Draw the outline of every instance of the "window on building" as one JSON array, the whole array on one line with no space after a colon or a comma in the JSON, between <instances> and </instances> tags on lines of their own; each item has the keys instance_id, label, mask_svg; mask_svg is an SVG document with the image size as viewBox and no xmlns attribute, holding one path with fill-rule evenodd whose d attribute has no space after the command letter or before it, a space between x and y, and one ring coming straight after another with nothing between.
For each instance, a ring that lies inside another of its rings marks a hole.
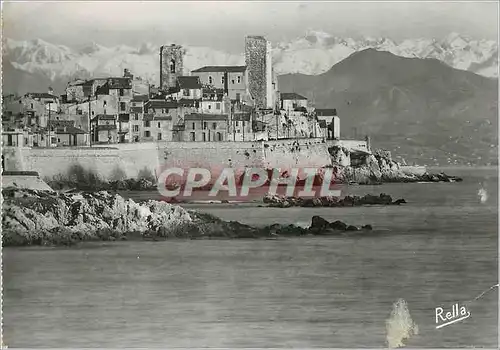
<instances>
[{"instance_id":1,"label":"window on building","mask_svg":"<svg viewBox=\"0 0 500 350\"><path fill-rule=\"evenodd\" d=\"M196 136L195 132L190 132L190 141L196 141Z\"/></svg>"},{"instance_id":2,"label":"window on building","mask_svg":"<svg viewBox=\"0 0 500 350\"><path fill-rule=\"evenodd\" d=\"M241 76L237 76L237 81L239 85L241 82Z\"/></svg>"},{"instance_id":3,"label":"window on building","mask_svg":"<svg viewBox=\"0 0 500 350\"><path fill-rule=\"evenodd\" d=\"M33 103L30 104L32 110L34 108L33 105Z\"/></svg>"},{"instance_id":4,"label":"window on building","mask_svg":"<svg viewBox=\"0 0 500 350\"><path fill-rule=\"evenodd\" d=\"M107 105L107 101L103 101L103 106L106 106Z\"/></svg>"},{"instance_id":5,"label":"window on building","mask_svg":"<svg viewBox=\"0 0 500 350\"><path fill-rule=\"evenodd\" d=\"M184 89L183 92L184 97L185 96L189 96L190 94L190 90L188 89Z\"/></svg>"},{"instance_id":6,"label":"window on building","mask_svg":"<svg viewBox=\"0 0 500 350\"><path fill-rule=\"evenodd\" d=\"M208 105L208 109L210 110L211 109L211 105Z\"/></svg>"},{"instance_id":7,"label":"window on building","mask_svg":"<svg viewBox=\"0 0 500 350\"><path fill-rule=\"evenodd\" d=\"M93 112L92 110L92 116L96 115L95 114L94 110Z\"/></svg>"},{"instance_id":8,"label":"window on building","mask_svg":"<svg viewBox=\"0 0 500 350\"><path fill-rule=\"evenodd\" d=\"M150 121L144 121L144 127L150 127Z\"/></svg>"},{"instance_id":9,"label":"window on building","mask_svg":"<svg viewBox=\"0 0 500 350\"><path fill-rule=\"evenodd\" d=\"M232 84L235 84L235 80L233 78L232 80Z\"/></svg>"},{"instance_id":10,"label":"window on building","mask_svg":"<svg viewBox=\"0 0 500 350\"><path fill-rule=\"evenodd\" d=\"M139 120L139 115L140 114L136 113L134 114L134 118L136 121Z\"/></svg>"},{"instance_id":11,"label":"window on building","mask_svg":"<svg viewBox=\"0 0 500 350\"><path fill-rule=\"evenodd\" d=\"M193 121L192 125L192 129L195 130L195 124Z\"/></svg>"},{"instance_id":12,"label":"window on building","mask_svg":"<svg viewBox=\"0 0 500 350\"><path fill-rule=\"evenodd\" d=\"M83 113L84 112L80 109L79 109L77 110L76 111L77 115L82 115Z\"/></svg>"},{"instance_id":13,"label":"window on building","mask_svg":"<svg viewBox=\"0 0 500 350\"><path fill-rule=\"evenodd\" d=\"M236 93L236 99L239 103L241 96L240 98L240 93Z\"/></svg>"},{"instance_id":14,"label":"window on building","mask_svg":"<svg viewBox=\"0 0 500 350\"><path fill-rule=\"evenodd\" d=\"M157 138L158 140L162 140L162 134L160 133L158 133L158 137Z\"/></svg>"},{"instance_id":15,"label":"window on building","mask_svg":"<svg viewBox=\"0 0 500 350\"><path fill-rule=\"evenodd\" d=\"M176 71L176 64L174 59L171 59L170 64L170 73L175 73Z\"/></svg>"},{"instance_id":16,"label":"window on building","mask_svg":"<svg viewBox=\"0 0 500 350\"><path fill-rule=\"evenodd\" d=\"M139 125L134 125L133 128L134 133L135 132L139 132Z\"/></svg>"},{"instance_id":17,"label":"window on building","mask_svg":"<svg viewBox=\"0 0 500 350\"><path fill-rule=\"evenodd\" d=\"M222 85L224 85L225 81L225 77L223 76L222 75L221 80Z\"/></svg>"},{"instance_id":18,"label":"window on building","mask_svg":"<svg viewBox=\"0 0 500 350\"><path fill-rule=\"evenodd\" d=\"M221 109L221 104L220 103L216 103L216 109L219 110Z\"/></svg>"},{"instance_id":19,"label":"window on building","mask_svg":"<svg viewBox=\"0 0 500 350\"><path fill-rule=\"evenodd\" d=\"M124 96L124 89L120 89L119 92L120 96Z\"/></svg>"},{"instance_id":20,"label":"window on building","mask_svg":"<svg viewBox=\"0 0 500 350\"><path fill-rule=\"evenodd\" d=\"M213 79L210 75L208 78L208 82L209 84L213 84Z\"/></svg>"},{"instance_id":21,"label":"window on building","mask_svg":"<svg viewBox=\"0 0 500 350\"><path fill-rule=\"evenodd\" d=\"M236 121L236 127L239 127L239 121Z\"/></svg>"},{"instance_id":22,"label":"window on building","mask_svg":"<svg viewBox=\"0 0 500 350\"><path fill-rule=\"evenodd\" d=\"M223 139L222 134L219 132L217 132L217 139L218 141L222 141Z\"/></svg>"},{"instance_id":23,"label":"window on building","mask_svg":"<svg viewBox=\"0 0 500 350\"><path fill-rule=\"evenodd\" d=\"M149 136L150 138L150 131L145 131L144 134L144 136L148 138Z\"/></svg>"},{"instance_id":24,"label":"window on building","mask_svg":"<svg viewBox=\"0 0 500 350\"><path fill-rule=\"evenodd\" d=\"M161 127L161 123L159 121L157 124L158 129L159 128Z\"/></svg>"},{"instance_id":25,"label":"window on building","mask_svg":"<svg viewBox=\"0 0 500 350\"><path fill-rule=\"evenodd\" d=\"M203 125L203 129L206 130L208 128L207 123L208 122L204 122Z\"/></svg>"},{"instance_id":26,"label":"window on building","mask_svg":"<svg viewBox=\"0 0 500 350\"><path fill-rule=\"evenodd\" d=\"M212 124L212 129L216 130L215 129L217 128L217 124L218 123L214 122Z\"/></svg>"},{"instance_id":27,"label":"window on building","mask_svg":"<svg viewBox=\"0 0 500 350\"><path fill-rule=\"evenodd\" d=\"M125 111L126 110L126 106L125 102L120 102L120 109L121 111Z\"/></svg>"},{"instance_id":28,"label":"window on building","mask_svg":"<svg viewBox=\"0 0 500 350\"><path fill-rule=\"evenodd\" d=\"M206 134L204 133L202 133L202 141L205 142L206 140Z\"/></svg>"}]
</instances>

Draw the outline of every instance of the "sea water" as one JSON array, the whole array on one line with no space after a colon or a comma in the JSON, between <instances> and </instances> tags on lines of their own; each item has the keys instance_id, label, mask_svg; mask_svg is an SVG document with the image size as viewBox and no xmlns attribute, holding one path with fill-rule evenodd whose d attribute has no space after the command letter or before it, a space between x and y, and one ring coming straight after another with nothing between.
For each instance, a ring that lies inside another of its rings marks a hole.
<instances>
[{"instance_id":1,"label":"sea water","mask_svg":"<svg viewBox=\"0 0 500 350\"><path fill-rule=\"evenodd\" d=\"M492 289L468 305L471 317L438 330L435 323L435 307L470 301L498 282L498 191L496 169L490 170L448 171L464 177L463 183L406 184L390 184L379 186L351 186L344 190L357 195L387 193L395 198L405 198L408 203L403 205L343 208L260 208L255 205L199 205L198 209L215 214L225 219L260 225L275 223L304 225L315 215L356 225L371 224L379 235L367 237L309 237L269 240L129 242L88 243L72 248L8 248L3 251L4 315L4 343L11 347L342 347L497 347L498 288Z\"/></svg>"}]
</instances>

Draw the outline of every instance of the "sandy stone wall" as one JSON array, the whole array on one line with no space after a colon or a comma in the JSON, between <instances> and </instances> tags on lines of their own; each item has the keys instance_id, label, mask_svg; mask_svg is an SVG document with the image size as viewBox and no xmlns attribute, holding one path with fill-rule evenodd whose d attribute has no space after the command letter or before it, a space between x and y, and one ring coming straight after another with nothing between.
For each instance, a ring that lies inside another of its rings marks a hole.
<instances>
[{"instance_id":1,"label":"sandy stone wall","mask_svg":"<svg viewBox=\"0 0 500 350\"><path fill-rule=\"evenodd\" d=\"M111 147L51 148L17 148L13 147L2 151L5 156L6 170L26 170L37 171L42 178L66 174L72 165L77 164L100 175L104 179L113 180L151 176L158 176L162 170L168 167L179 167L185 169L192 167L209 168L214 176L223 168L229 167L242 170L246 167L259 167L288 169L298 167L319 167L331 164L326 144L322 139L303 139L301 140L288 140L245 142L161 142L116 144Z\"/></svg>"}]
</instances>

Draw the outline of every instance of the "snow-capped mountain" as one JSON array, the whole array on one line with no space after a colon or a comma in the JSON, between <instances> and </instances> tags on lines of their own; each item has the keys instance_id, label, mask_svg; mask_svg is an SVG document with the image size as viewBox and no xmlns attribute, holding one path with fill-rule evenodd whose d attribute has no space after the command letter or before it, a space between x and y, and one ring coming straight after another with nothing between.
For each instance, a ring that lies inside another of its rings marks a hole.
<instances>
[{"instance_id":1,"label":"snow-capped mountain","mask_svg":"<svg viewBox=\"0 0 500 350\"><path fill-rule=\"evenodd\" d=\"M339 38L323 32L310 31L303 37L287 43L281 43L277 45L274 51L275 67L281 73L300 73L316 75L325 72L332 66L355 52L369 48L373 48L379 51L387 51L402 57L435 58L457 69L473 71L478 74L490 77L498 77L498 42L490 40L472 40L456 33L452 33L441 40L420 38L416 39L406 39L398 43L388 38L362 38L357 40L350 38Z\"/></svg>"},{"instance_id":2,"label":"snow-capped mountain","mask_svg":"<svg viewBox=\"0 0 500 350\"><path fill-rule=\"evenodd\" d=\"M327 71L332 66L355 52L369 48L374 48L380 51L388 51L396 55L406 57L433 58L440 60L457 69L468 70L489 77L498 77L498 43L490 40L475 40L453 33L441 40L431 39L409 39L397 42L387 38L363 38L357 39L336 37L320 31L309 31L304 36L288 42L273 43L274 68L278 74L292 73L319 74ZM147 42L136 48L123 45L113 47L105 47L96 43L92 43L76 49L50 43L39 39L28 41L18 41L6 39L3 44L3 57L19 74L32 75L53 81L67 81L72 79L116 75L121 75L125 67L135 74L157 85L159 75L159 46ZM185 72L207 65L233 65L244 64L244 54L235 55L205 47L193 47L185 45L186 53L184 64Z\"/></svg>"}]
</instances>

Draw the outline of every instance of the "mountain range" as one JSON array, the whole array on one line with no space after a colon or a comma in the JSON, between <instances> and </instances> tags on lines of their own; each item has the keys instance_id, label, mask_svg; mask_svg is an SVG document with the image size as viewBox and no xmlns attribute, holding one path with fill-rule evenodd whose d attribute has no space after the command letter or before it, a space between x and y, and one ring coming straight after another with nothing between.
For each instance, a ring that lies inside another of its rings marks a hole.
<instances>
[{"instance_id":1,"label":"mountain range","mask_svg":"<svg viewBox=\"0 0 500 350\"><path fill-rule=\"evenodd\" d=\"M341 122L341 138L371 136L374 147L389 150L409 163L414 162L430 165L465 164L498 164L498 80L484 77L471 72L455 69L438 60L400 57L388 52L367 49L355 53L335 65L328 71L319 75L287 74L279 77L279 87L284 91L292 91L305 96L318 108L336 108Z\"/></svg>"},{"instance_id":2,"label":"mountain range","mask_svg":"<svg viewBox=\"0 0 500 350\"><path fill-rule=\"evenodd\" d=\"M46 90L50 84L57 92L62 92L67 82L76 78L84 78L106 76L120 76L125 68L154 84L158 84L159 72L159 46L144 42L139 48L122 45L107 48L94 42L75 48L49 43L39 39L28 41L18 41L6 38L3 42L4 91L22 93L36 89ZM318 31L309 31L303 36L290 41L273 44L273 64L277 74L297 73L316 75L326 72L334 65L354 53L369 48L390 52L401 57L435 58L454 68L471 71L487 77L498 77L498 42L489 40L475 40L453 33L442 39L408 39L398 42L385 38L342 38ZM184 65L187 72L205 65L233 65L244 64L244 54L233 54L205 47L195 47L184 45L186 52Z\"/></svg>"}]
</instances>

